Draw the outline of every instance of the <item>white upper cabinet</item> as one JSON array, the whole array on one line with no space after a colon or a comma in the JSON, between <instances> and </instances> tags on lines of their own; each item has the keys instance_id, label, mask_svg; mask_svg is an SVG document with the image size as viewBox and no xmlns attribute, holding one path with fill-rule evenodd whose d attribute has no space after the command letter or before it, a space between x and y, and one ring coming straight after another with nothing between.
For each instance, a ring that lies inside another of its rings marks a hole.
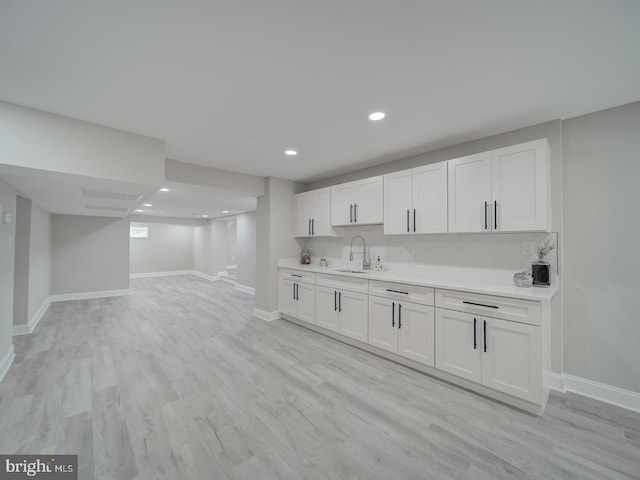
<instances>
[{"instance_id":1,"label":"white upper cabinet","mask_svg":"<svg viewBox=\"0 0 640 480\"><path fill-rule=\"evenodd\" d=\"M491 222L490 215L491 187L491 156L490 152L486 152L448 161L449 232L479 232L489 230Z\"/></svg>"},{"instance_id":2,"label":"white upper cabinet","mask_svg":"<svg viewBox=\"0 0 640 480\"><path fill-rule=\"evenodd\" d=\"M448 163L449 232L481 232L548 231L550 227L550 201L549 148L546 138L522 144L451 160Z\"/></svg>"},{"instance_id":3,"label":"white upper cabinet","mask_svg":"<svg viewBox=\"0 0 640 480\"><path fill-rule=\"evenodd\" d=\"M331 226L338 226L363 225L370 224L378 224L383 222L383 184L381 176L378 176L331 187Z\"/></svg>"},{"instance_id":4,"label":"white upper cabinet","mask_svg":"<svg viewBox=\"0 0 640 480\"><path fill-rule=\"evenodd\" d=\"M415 214L413 221L414 233L443 233L447 232L447 162L440 162L413 169L413 207Z\"/></svg>"},{"instance_id":5,"label":"white upper cabinet","mask_svg":"<svg viewBox=\"0 0 640 480\"><path fill-rule=\"evenodd\" d=\"M330 223L331 209L331 191L329 187L319 189L294 195L294 229L296 237L333 236L334 233Z\"/></svg>"},{"instance_id":6,"label":"white upper cabinet","mask_svg":"<svg viewBox=\"0 0 640 480\"><path fill-rule=\"evenodd\" d=\"M421 167L392 173L384 176L384 234L442 233L447 233L447 162L441 162Z\"/></svg>"},{"instance_id":7,"label":"white upper cabinet","mask_svg":"<svg viewBox=\"0 0 640 480\"><path fill-rule=\"evenodd\" d=\"M494 230L507 232L522 231L550 231L550 161L549 146L546 140L540 140L496 150L492 152L492 185L494 222L493 226Z\"/></svg>"}]
</instances>

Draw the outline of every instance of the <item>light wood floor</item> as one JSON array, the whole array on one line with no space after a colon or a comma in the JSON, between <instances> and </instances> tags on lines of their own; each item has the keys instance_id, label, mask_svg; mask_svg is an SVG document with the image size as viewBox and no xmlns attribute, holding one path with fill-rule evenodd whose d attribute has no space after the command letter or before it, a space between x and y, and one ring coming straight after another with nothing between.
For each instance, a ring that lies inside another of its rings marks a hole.
<instances>
[{"instance_id":1,"label":"light wood floor","mask_svg":"<svg viewBox=\"0 0 640 480\"><path fill-rule=\"evenodd\" d=\"M573 395L553 395L543 418L528 415L281 320L269 323L251 317L253 298L224 282L212 283L189 276L131 280L132 296L53 304L34 334L14 338L17 359L0 386L0 453L79 453L80 479L351 479L617 479L640 478L640 415Z\"/></svg>"}]
</instances>

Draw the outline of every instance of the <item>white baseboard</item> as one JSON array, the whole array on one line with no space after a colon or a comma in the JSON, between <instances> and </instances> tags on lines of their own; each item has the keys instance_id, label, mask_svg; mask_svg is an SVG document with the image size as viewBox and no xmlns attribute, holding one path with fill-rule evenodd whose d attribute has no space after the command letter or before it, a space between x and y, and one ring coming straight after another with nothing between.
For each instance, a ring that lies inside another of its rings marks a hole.
<instances>
[{"instance_id":1,"label":"white baseboard","mask_svg":"<svg viewBox=\"0 0 640 480\"><path fill-rule=\"evenodd\" d=\"M33 317L29 320L28 324L24 325L13 325L12 335L14 336L28 334L32 333L46 312L50 305L52 301L51 296L48 296L45 300L40 307Z\"/></svg>"},{"instance_id":2,"label":"white baseboard","mask_svg":"<svg viewBox=\"0 0 640 480\"><path fill-rule=\"evenodd\" d=\"M10 348L0 362L0 382L2 380L10 368L15 357L14 346L15 345L11 344Z\"/></svg>"},{"instance_id":3,"label":"white baseboard","mask_svg":"<svg viewBox=\"0 0 640 480\"><path fill-rule=\"evenodd\" d=\"M192 274L194 270L179 270L177 271L154 272L140 273L134 273L129 275L130 278L140 278L157 277L164 276L179 275L183 275Z\"/></svg>"},{"instance_id":4,"label":"white baseboard","mask_svg":"<svg viewBox=\"0 0 640 480\"><path fill-rule=\"evenodd\" d=\"M564 375L552 372L549 377L550 384L549 386L551 390L558 391L564 393L566 392L565 382Z\"/></svg>"},{"instance_id":5,"label":"white baseboard","mask_svg":"<svg viewBox=\"0 0 640 480\"><path fill-rule=\"evenodd\" d=\"M271 321L276 320L280 318L280 312L278 311L268 312L258 308L254 308L253 311L253 316L254 316L265 321Z\"/></svg>"},{"instance_id":6,"label":"white baseboard","mask_svg":"<svg viewBox=\"0 0 640 480\"><path fill-rule=\"evenodd\" d=\"M210 275L194 270L192 270L188 272L190 273L188 274L192 275L211 281L217 281L221 279L216 275Z\"/></svg>"},{"instance_id":7,"label":"white baseboard","mask_svg":"<svg viewBox=\"0 0 640 480\"><path fill-rule=\"evenodd\" d=\"M255 288L242 285L238 284L236 284L235 288L238 290L248 293L252 295L255 295Z\"/></svg>"},{"instance_id":8,"label":"white baseboard","mask_svg":"<svg viewBox=\"0 0 640 480\"><path fill-rule=\"evenodd\" d=\"M81 300L103 298L121 296L126 296L131 294L130 289L123 289L119 290L113 290L75 293L50 295L51 303L56 302L74 300Z\"/></svg>"},{"instance_id":9,"label":"white baseboard","mask_svg":"<svg viewBox=\"0 0 640 480\"><path fill-rule=\"evenodd\" d=\"M554 374L551 375L551 383L550 387L554 390L565 392L571 392L636 412L640 412L640 393L608 385L568 374Z\"/></svg>"}]
</instances>

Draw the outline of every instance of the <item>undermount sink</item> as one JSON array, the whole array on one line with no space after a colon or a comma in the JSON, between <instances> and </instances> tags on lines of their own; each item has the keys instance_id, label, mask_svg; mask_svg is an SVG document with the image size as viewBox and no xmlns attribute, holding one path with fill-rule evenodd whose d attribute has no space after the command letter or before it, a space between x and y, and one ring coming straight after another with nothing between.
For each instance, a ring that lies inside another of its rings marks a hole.
<instances>
[{"instance_id":1,"label":"undermount sink","mask_svg":"<svg viewBox=\"0 0 640 480\"><path fill-rule=\"evenodd\" d=\"M340 269L334 270L334 271L343 273L347 273L362 274L366 273L365 271L361 270Z\"/></svg>"}]
</instances>

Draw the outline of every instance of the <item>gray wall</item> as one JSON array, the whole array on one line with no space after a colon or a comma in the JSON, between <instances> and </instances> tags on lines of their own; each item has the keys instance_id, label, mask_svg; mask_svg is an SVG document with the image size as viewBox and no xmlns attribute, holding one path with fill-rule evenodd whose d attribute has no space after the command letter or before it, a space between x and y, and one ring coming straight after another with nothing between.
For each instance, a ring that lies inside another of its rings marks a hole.
<instances>
[{"instance_id":1,"label":"gray wall","mask_svg":"<svg viewBox=\"0 0 640 480\"><path fill-rule=\"evenodd\" d=\"M564 369L567 373L640 393L640 325L638 307L640 256L636 250L640 242L640 226L638 220L640 165L640 102L571 119L564 122L564 246Z\"/></svg>"},{"instance_id":2,"label":"gray wall","mask_svg":"<svg viewBox=\"0 0 640 480\"><path fill-rule=\"evenodd\" d=\"M31 204L31 231L29 265L29 320L31 321L42 306L47 301L51 291L51 214L44 210L33 201Z\"/></svg>"},{"instance_id":3,"label":"gray wall","mask_svg":"<svg viewBox=\"0 0 640 480\"><path fill-rule=\"evenodd\" d=\"M226 220L211 220L203 226L194 227L193 260L193 269L204 274L215 276L218 272L226 270L227 262L227 233Z\"/></svg>"},{"instance_id":4,"label":"gray wall","mask_svg":"<svg viewBox=\"0 0 640 480\"><path fill-rule=\"evenodd\" d=\"M52 267L51 289L53 294L63 294L129 289L129 219L65 215L56 215L51 217Z\"/></svg>"},{"instance_id":5,"label":"gray wall","mask_svg":"<svg viewBox=\"0 0 640 480\"><path fill-rule=\"evenodd\" d=\"M248 287L255 288L256 284L256 216L255 212L238 215L236 220L237 234L236 258L237 270L237 284Z\"/></svg>"},{"instance_id":6,"label":"gray wall","mask_svg":"<svg viewBox=\"0 0 640 480\"><path fill-rule=\"evenodd\" d=\"M314 256L345 258L345 247L354 235L362 235L372 247L372 255L382 255L383 261L449 265L479 268L497 268L518 271L529 267L533 258L522 255L522 242L542 243L548 234L462 234L402 236L386 236L382 234L382 227L351 227L344 229L344 238L318 238L306 240L305 244ZM562 137L562 121L556 120L537 125L387 163L344 175L309 184L306 189L314 189L406 169L543 138L548 138L551 152L552 196L552 230L558 234L551 237L554 242L562 237L562 168L563 160ZM561 289L552 302L552 371L562 373L562 335L561 310L563 293ZM549 258L554 268L558 266L554 258ZM560 262L560 274L563 267Z\"/></svg>"},{"instance_id":7,"label":"gray wall","mask_svg":"<svg viewBox=\"0 0 640 480\"><path fill-rule=\"evenodd\" d=\"M32 200L18 196L16 200L15 229L15 249L14 274L13 325L27 325L29 320L29 265L31 230L31 210Z\"/></svg>"},{"instance_id":8,"label":"gray wall","mask_svg":"<svg viewBox=\"0 0 640 480\"><path fill-rule=\"evenodd\" d=\"M237 248L237 234L238 236L237 227L237 221L236 217L230 218L232 219L227 219L226 223L227 231L227 265L236 265L237 261L237 256L236 252Z\"/></svg>"},{"instance_id":9,"label":"gray wall","mask_svg":"<svg viewBox=\"0 0 640 480\"><path fill-rule=\"evenodd\" d=\"M165 272L187 270L191 270L193 266L194 240L194 228L193 224L182 222L178 224L177 220L156 218L151 221L139 222L132 221L130 225L137 225L144 224L149 225L149 239L130 238L130 273L134 274L139 273Z\"/></svg>"},{"instance_id":10,"label":"gray wall","mask_svg":"<svg viewBox=\"0 0 640 480\"><path fill-rule=\"evenodd\" d=\"M14 283L14 255L16 202L17 191L12 186L0 179L0 205L2 205L2 212L10 212L13 217L13 221L8 224L4 224L0 219L0 361L2 361L11 348L12 344L13 311Z\"/></svg>"},{"instance_id":11,"label":"gray wall","mask_svg":"<svg viewBox=\"0 0 640 480\"><path fill-rule=\"evenodd\" d=\"M265 180L265 194L258 198L256 217L257 247L256 276L256 292L255 307L269 313L276 312L278 308L278 278L277 263L279 258L286 258L299 256L300 246L294 238L293 221L294 195L302 190L303 184L268 176Z\"/></svg>"}]
</instances>

